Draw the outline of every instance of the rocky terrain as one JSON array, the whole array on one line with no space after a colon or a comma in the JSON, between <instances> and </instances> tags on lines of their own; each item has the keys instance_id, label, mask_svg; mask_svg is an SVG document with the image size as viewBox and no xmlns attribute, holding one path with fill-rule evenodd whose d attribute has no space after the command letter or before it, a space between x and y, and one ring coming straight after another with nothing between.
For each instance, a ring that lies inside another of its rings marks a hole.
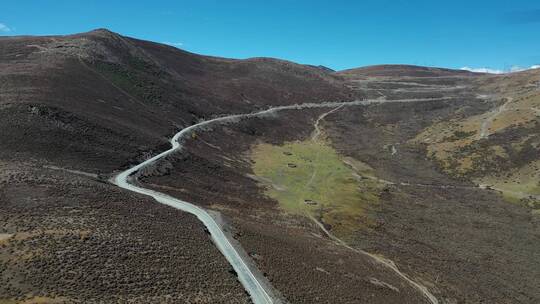
<instances>
[{"instance_id":1,"label":"rocky terrain","mask_svg":"<svg viewBox=\"0 0 540 304\"><path fill-rule=\"evenodd\" d=\"M123 191L106 181L111 175L169 147L168 140L175 132L198 121L230 113L247 113L277 105L330 101L378 100L370 105L280 111L274 115L218 125L193 132L184 149L141 173L140 184L221 213L230 224L233 234L267 279L291 303L534 303L539 301L540 243L538 146L540 71L531 71L495 76L453 70L407 66L378 66L335 72L328 69L265 58L238 60L201 56L159 44L129 38L104 30L69 36L0 38L0 219L0 303L169 303L249 303L249 297L196 218L138 195Z\"/></svg>"}]
</instances>

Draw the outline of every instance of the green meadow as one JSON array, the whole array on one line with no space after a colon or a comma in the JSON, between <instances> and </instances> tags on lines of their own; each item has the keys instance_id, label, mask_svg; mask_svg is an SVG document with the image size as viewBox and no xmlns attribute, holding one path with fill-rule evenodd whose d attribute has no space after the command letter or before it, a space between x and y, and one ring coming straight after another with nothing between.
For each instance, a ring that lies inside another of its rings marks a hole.
<instances>
[{"instance_id":1,"label":"green meadow","mask_svg":"<svg viewBox=\"0 0 540 304\"><path fill-rule=\"evenodd\" d=\"M344 163L340 155L329 145L323 141L306 140L299 142L291 142L278 146L262 143L253 147L252 151L253 169L255 174L265 181L266 195L278 201L283 211L290 213L313 217L330 226L333 233L345 238L349 233L370 224L368 211L378 206L381 185L372 179L362 178L360 173Z\"/></svg>"}]
</instances>

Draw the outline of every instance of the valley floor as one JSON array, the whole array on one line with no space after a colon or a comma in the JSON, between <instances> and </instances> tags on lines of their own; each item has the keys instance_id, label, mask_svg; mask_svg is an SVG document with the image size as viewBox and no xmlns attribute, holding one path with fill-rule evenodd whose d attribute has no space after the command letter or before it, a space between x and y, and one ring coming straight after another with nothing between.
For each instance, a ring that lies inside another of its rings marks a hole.
<instances>
[{"instance_id":1,"label":"valley floor","mask_svg":"<svg viewBox=\"0 0 540 304\"><path fill-rule=\"evenodd\" d=\"M429 290L440 303L467 301L475 303L488 299L491 303L530 303L539 299L540 294L534 282L537 275L539 221L527 208L507 202L495 191L480 188L473 183L448 176L422 155L423 151L407 142L424 122L419 120L412 123L407 119L424 107L423 119L427 120L449 110L443 107L439 112L432 110L438 105L419 102L413 106L394 103L353 108L333 113L317 124L317 118L328 111L317 110L285 112L275 118L246 120L238 123L213 128L211 132L198 132L196 139L188 141L186 151L167 160L165 173L150 174L142 180L157 189L221 212L232 219L239 240L271 282L291 302L352 303L361 299L367 303L393 303L399 300L416 303L427 298L414 299L415 288L391 271L376 266L349 247L392 260L403 273ZM350 220L351 212L339 205L339 197L345 193L314 195L311 191L323 191L318 180L318 173L326 176L319 181L330 182L329 173L340 183L356 183L360 195L372 190L374 196L344 201L363 211L361 216L340 228ZM323 134L342 165L334 165L334 154L326 152L325 147L313 142L313 132ZM367 299L361 290L371 290L380 285L381 295ZM347 242L346 247L327 236L329 231ZM348 181L334 174L342 170L348 177ZM446 107L463 107L457 102ZM290 284L300 277L301 284ZM402 297L406 289L409 296Z\"/></svg>"}]
</instances>

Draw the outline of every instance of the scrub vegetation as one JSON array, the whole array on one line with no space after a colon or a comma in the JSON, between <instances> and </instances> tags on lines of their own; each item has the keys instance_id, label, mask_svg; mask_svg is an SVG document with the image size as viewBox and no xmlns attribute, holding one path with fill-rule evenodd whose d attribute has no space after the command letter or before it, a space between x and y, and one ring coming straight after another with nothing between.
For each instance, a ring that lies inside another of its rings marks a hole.
<instances>
[{"instance_id":1,"label":"scrub vegetation","mask_svg":"<svg viewBox=\"0 0 540 304\"><path fill-rule=\"evenodd\" d=\"M481 114L468 117L462 117L448 121L442 121L425 128L412 142L425 145L427 155L447 173L456 177L473 180L477 183L501 192L506 200L513 203L520 203L531 208L533 213L538 213L540 178L538 174L538 159L540 143L540 119L540 94L538 90L537 77L534 73L520 73L511 78L506 77L493 79L489 81L482 80L477 83L479 91L489 93L482 96L486 102L492 102L493 106L491 110Z\"/></svg>"},{"instance_id":2,"label":"scrub vegetation","mask_svg":"<svg viewBox=\"0 0 540 304\"><path fill-rule=\"evenodd\" d=\"M252 261L287 303L329 303L411 304L428 303L427 295L388 267L374 262L371 255L381 256L444 303L539 303L540 217L538 198L540 142L540 69L496 76L437 68L396 65L375 66L335 72L325 68L266 58L239 60L201 56L164 45L125 37L102 29L87 33L57 37L1 37L0 42L0 207L0 303L37 303L41 302L90 303L249 303L249 296L197 218L107 183L110 177L170 147L169 136L190 125L219 116L254 112L274 106L333 101L379 100L368 105L328 109L294 109L205 128L186 141L184 149L141 173L139 183L210 210L245 251L247 264Z\"/></svg>"}]
</instances>

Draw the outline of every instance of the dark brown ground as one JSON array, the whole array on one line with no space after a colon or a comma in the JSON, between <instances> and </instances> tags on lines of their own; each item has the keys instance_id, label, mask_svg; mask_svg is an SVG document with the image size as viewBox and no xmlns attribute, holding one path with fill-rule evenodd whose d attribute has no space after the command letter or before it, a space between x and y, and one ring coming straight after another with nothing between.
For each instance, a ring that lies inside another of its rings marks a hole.
<instances>
[{"instance_id":1,"label":"dark brown ground","mask_svg":"<svg viewBox=\"0 0 540 304\"><path fill-rule=\"evenodd\" d=\"M228 263L214 246L198 220L192 216L176 210L162 206L148 199L120 191L114 186L86 177L60 171L19 164L3 164L0 185L0 230L14 235L0 244L0 294L2 298L23 299L35 296L64 299L66 303L125 303L134 301L140 303L246 303L250 302L242 287L237 281Z\"/></svg>"},{"instance_id":2,"label":"dark brown ground","mask_svg":"<svg viewBox=\"0 0 540 304\"><path fill-rule=\"evenodd\" d=\"M394 185L381 195L381 207L373 211L376 224L359 232L350 243L357 248L382 255L396 262L401 270L425 285L444 303L534 303L540 300L537 278L540 274L539 257L540 221L527 209L507 202L494 192L477 189L468 180L456 180L439 171L438 167L427 159L421 147L410 145L407 141L436 120L480 113L490 108L465 90L460 90L453 100L405 104L399 103L342 109L324 120L323 129L330 137L334 146L342 155L351 156L374 167L378 177L388 180L422 185ZM211 132L197 133L197 139L188 142L188 151L170 159L161 169L161 173L143 180L161 191L222 211L231 218L239 231L238 238L248 252L252 252L261 270L265 272L277 289L293 302L356 303L399 303L420 301L409 296L396 301L388 290L379 295L369 284L362 285L372 273L368 269L350 271L360 280L351 286L351 278L341 267L349 270L370 265L355 253L320 238L321 232L306 219L290 217L278 211L276 203L264 196L260 187L246 174L252 174L247 155L251 144L261 141L277 144L287 141L306 138L312 130L312 123L323 110L283 111L279 118L246 120L238 124L215 127ZM391 275L378 269L383 281L389 282ZM312 270L319 266L329 272L325 276ZM389 145L396 145L398 153L392 157ZM300 277L301 285L291 285L291 279ZM374 292L378 296L371 298L359 298ZM359 260L344 259L342 254L352 256ZM409 285L399 290L411 290ZM436 81L430 78L426 82Z\"/></svg>"},{"instance_id":3,"label":"dark brown ground","mask_svg":"<svg viewBox=\"0 0 540 304\"><path fill-rule=\"evenodd\" d=\"M249 146L250 140L273 139L276 144L285 139L292 139L303 119L293 123L299 116L291 112L283 114L284 119L266 120L253 119L241 122L238 126L230 125L214 128L211 132L199 133L196 140L189 142L191 153L184 153L180 156L174 157L160 170L170 170L168 174L144 179L145 184L178 197L219 210L231 219L236 231L235 236L254 259L260 269L274 286L292 303L427 303L420 294L390 271L362 255L331 242L307 219L279 214L276 203L262 196L256 182L245 175L249 164L246 156L241 153ZM210 145L216 138L223 144L218 150ZM389 287L377 285L376 281L384 282L398 289L398 293ZM253 133L255 126L258 131ZM287 134L286 129L292 130ZM279 135L276 130L282 131Z\"/></svg>"},{"instance_id":4,"label":"dark brown ground","mask_svg":"<svg viewBox=\"0 0 540 304\"><path fill-rule=\"evenodd\" d=\"M378 214L380 226L358 236L356 243L360 248L381 253L415 272L420 272L423 279L433 283L444 298L473 303L534 303L540 300L537 279L540 275L539 260L540 220L532 215L528 209L507 202L494 192L472 189L444 189L432 187L396 186L385 197ZM392 180L433 184L463 184L458 181L454 181L437 171L435 167L421 157L422 153L406 145L398 146L398 154L392 157L390 153L384 153L383 145L407 140L405 125L412 126L408 120L399 120L392 134L385 137L380 131L385 128L385 123L375 126L359 122L359 117L366 117L366 110L344 111L328 118L327 128L334 139L334 144L341 153L372 164L380 174ZM402 115L406 110L387 105L371 111L368 115L378 122L385 121L378 116L388 117L398 110ZM355 126L347 129L340 126ZM374 138L380 139L373 143ZM395 120L387 123L394 124Z\"/></svg>"},{"instance_id":5,"label":"dark brown ground","mask_svg":"<svg viewBox=\"0 0 540 304\"><path fill-rule=\"evenodd\" d=\"M44 159L62 166L68 165L94 172L109 172L124 167L161 147L174 132L199 120L219 114L249 112L269 105L352 99L354 92L343 84L340 78L316 68L274 59L262 58L236 60L201 56L164 45L127 38L105 30L98 30L88 33L58 37L17 37L0 39L0 122L2 147L0 155L3 159L26 159L38 154Z\"/></svg>"},{"instance_id":6,"label":"dark brown ground","mask_svg":"<svg viewBox=\"0 0 540 304\"><path fill-rule=\"evenodd\" d=\"M90 303L144 302L245 303L250 300L195 218L103 183L109 173L129 166L168 147L168 138L185 126L219 114L249 112L272 105L371 98L401 99L406 98L453 97L443 101L388 104L345 109L328 116L321 126L339 152L370 164L380 178L400 182L428 184L436 186L392 186L380 193L381 207L370 212L376 223L361 231L350 242L352 246L393 259L401 270L430 289L444 303L540 303L540 290L537 283L540 272L540 222L525 207L506 203L494 192L465 188L446 189L439 185L475 186L465 178L457 180L441 172L426 156L423 147L405 143L422 129L436 121L483 113L495 105L476 98L475 80L484 76L450 70L403 66L379 66L334 73L324 69L267 58L235 60L202 56L100 30L88 33L62 37L26 37L0 38L0 233L14 234L10 239L0 241L0 300L46 296L69 302ZM237 238L272 283L291 303L425 303L425 298L393 273L361 254L330 241L309 219L283 214L252 177L248 153L252 144L261 141L277 144L310 136L315 118L326 110L283 111L277 118L247 120L235 125L217 126L210 132L198 132L184 153L174 155L141 178L150 187L222 212L235 228ZM42 167L45 165L103 174L97 179ZM398 152L390 155L392 144Z\"/></svg>"},{"instance_id":7,"label":"dark brown ground","mask_svg":"<svg viewBox=\"0 0 540 304\"><path fill-rule=\"evenodd\" d=\"M222 258L194 218L143 199L124 194L114 187L85 179L69 185L69 178L41 167L45 165L102 174L125 168L168 146L168 138L178 130L201 119L224 113L247 112L273 104L289 104L298 102L348 99L352 93L339 79L321 69L273 59L236 60L201 56L166 46L121 36L106 30L99 30L88 33L58 37L0 37L0 162L4 176L4 166L13 165L12 171L25 176L1 184L0 211L3 223L0 233L31 233L31 237L15 243L24 251L33 250L41 254L24 262L13 262L16 252L11 241L3 244L2 258L11 261L2 272L2 280L18 286L19 290L4 284L0 290L0 301L14 297L21 299L32 294L53 294L81 302L111 302L133 300L137 302L163 302L170 293L170 302L221 303L243 303L248 298ZM89 230L89 241L79 240L78 232L73 230ZM34 236L37 231L53 229L61 232ZM52 175L53 181L33 182Z\"/></svg>"}]
</instances>

